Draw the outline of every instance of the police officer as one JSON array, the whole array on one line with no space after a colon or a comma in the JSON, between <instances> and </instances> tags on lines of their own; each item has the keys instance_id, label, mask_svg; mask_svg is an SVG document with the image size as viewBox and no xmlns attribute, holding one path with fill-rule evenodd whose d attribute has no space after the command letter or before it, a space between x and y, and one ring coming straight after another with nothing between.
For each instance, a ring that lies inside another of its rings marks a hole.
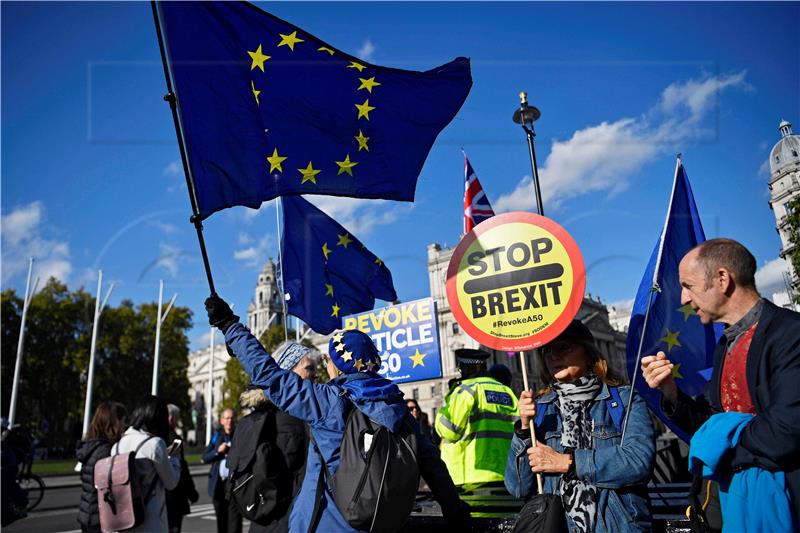
<instances>
[{"instance_id":1,"label":"police officer","mask_svg":"<svg viewBox=\"0 0 800 533\"><path fill-rule=\"evenodd\" d=\"M487 483L502 482L505 468L504 457L508 452L513 434L513 421L517 411L517 400L512 390L495 379L487 371L486 362L490 353L477 349L457 349L455 353L458 367L461 373L461 380L455 383L448 394L435 422L435 430L442 438L442 457L455 484L465 490L471 490Z\"/></svg>"}]
</instances>

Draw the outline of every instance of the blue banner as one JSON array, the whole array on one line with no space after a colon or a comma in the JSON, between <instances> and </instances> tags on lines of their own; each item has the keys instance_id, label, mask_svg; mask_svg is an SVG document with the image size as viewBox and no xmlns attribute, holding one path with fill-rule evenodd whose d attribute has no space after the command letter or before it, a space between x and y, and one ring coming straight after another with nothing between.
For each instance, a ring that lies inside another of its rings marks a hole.
<instances>
[{"instance_id":1,"label":"blue banner","mask_svg":"<svg viewBox=\"0 0 800 533\"><path fill-rule=\"evenodd\" d=\"M434 300L430 297L344 317L343 322L343 329L358 329L371 337L381 355L382 364L379 373L384 377L398 383L403 383L440 378L442 374L436 312Z\"/></svg>"}]
</instances>

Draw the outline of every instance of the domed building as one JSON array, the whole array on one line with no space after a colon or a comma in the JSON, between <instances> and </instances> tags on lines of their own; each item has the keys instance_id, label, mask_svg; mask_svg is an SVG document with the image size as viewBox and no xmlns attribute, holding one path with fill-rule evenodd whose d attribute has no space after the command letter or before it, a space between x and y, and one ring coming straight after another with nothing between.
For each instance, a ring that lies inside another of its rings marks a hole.
<instances>
[{"instance_id":1,"label":"domed building","mask_svg":"<svg viewBox=\"0 0 800 533\"><path fill-rule=\"evenodd\" d=\"M800 287L798 276L791 264L791 255L796 248L790 241L787 218L792 212L789 203L800 194L800 135L794 134L792 130L792 124L783 119L778 127L782 137L770 151L770 165L771 177L769 182L770 196L769 204L776 217L776 228L781 240L780 256L787 262L789 271L791 291L796 293Z\"/></svg>"}]
</instances>

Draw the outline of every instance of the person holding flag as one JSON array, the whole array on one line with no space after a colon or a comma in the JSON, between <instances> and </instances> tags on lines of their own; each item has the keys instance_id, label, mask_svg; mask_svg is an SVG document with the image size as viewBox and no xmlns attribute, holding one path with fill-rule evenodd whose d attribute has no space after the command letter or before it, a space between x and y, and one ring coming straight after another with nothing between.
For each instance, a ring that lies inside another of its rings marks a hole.
<instances>
[{"instance_id":1,"label":"person holding flag","mask_svg":"<svg viewBox=\"0 0 800 533\"><path fill-rule=\"evenodd\" d=\"M800 511L800 355L800 314L776 306L759 295L755 282L756 260L742 244L730 239L720 238L703 242L687 252L679 263L680 301L687 315L695 315L702 324L720 323L726 325L714 352L711 381L705 396L691 397L676 385L676 365L665 351L643 357L641 363L642 374L650 388L659 390L661 394L660 410L689 435L701 431L693 438L690 456L704 461L703 454L708 447L731 452L719 458L720 497L723 523L726 530L753 530L754 521L759 520L770 530L797 530ZM772 473L779 485L785 478L784 494L778 494L778 500L767 501L763 492L750 485L749 497L734 503L727 485L742 481L741 473L748 475L756 470ZM728 432L720 432L723 420L735 420L736 426L727 426ZM735 418L715 418L715 413L740 414ZM779 498L786 494L791 500L781 509Z\"/></svg>"}]
</instances>

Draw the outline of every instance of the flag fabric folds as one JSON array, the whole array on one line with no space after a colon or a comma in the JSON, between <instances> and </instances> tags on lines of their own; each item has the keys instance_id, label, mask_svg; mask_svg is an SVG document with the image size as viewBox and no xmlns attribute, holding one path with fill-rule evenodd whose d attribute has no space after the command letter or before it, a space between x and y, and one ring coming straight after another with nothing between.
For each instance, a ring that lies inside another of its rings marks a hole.
<instances>
[{"instance_id":1,"label":"flag fabric folds","mask_svg":"<svg viewBox=\"0 0 800 533\"><path fill-rule=\"evenodd\" d=\"M641 369L635 369L638 349L643 335L642 356L655 354L662 349L674 365L672 373L676 384L684 393L693 397L705 393L710 375L706 371L713 365L713 351L721 329L703 325L690 305L682 305L678 266L685 253L698 244L706 240L687 175L679 158L677 165L672 195L665 224L648 263L634 302L628 331L626 351L629 377ZM688 442L690 436L669 421L660 408L661 392L653 389L640 376L636 381L636 389L650 407L679 437ZM651 290L655 286L658 290L654 290L646 326L644 322Z\"/></svg>"},{"instance_id":2,"label":"flag fabric folds","mask_svg":"<svg viewBox=\"0 0 800 533\"><path fill-rule=\"evenodd\" d=\"M281 243L283 284L289 313L300 318L319 333L328 334L341 326L341 317L373 309L375 298L390 301L397 300L391 274L384 263L343 227L319 209L300 196L288 196L281 199L283 211L283 233Z\"/></svg>"},{"instance_id":3,"label":"flag fabric folds","mask_svg":"<svg viewBox=\"0 0 800 533\"><path fill-rule=\"evenodd\" d=\"M486 195L483 190L477 176L472 167L465 153L464 155L465 173L464 214L464 234L468 233L472 228L485 220L494 216L495 214Z\"/></svg>"},{"instance_id":4,"label":"flag fabric folds","mask_svg":"<svg viewBox=\"0 0 800 533\"><path fill-rule=\"evenodd\" d=\"M223 208L239 205L258 208L263 201L288 194L317 194L413 201L417 178L435 139L460 109L472 85L469 60L464 57L422 73L372 65L338 50L314 36L245 2L162 2L159 7L191 173L202 219Z\"/></svg>"}]
</instances>

